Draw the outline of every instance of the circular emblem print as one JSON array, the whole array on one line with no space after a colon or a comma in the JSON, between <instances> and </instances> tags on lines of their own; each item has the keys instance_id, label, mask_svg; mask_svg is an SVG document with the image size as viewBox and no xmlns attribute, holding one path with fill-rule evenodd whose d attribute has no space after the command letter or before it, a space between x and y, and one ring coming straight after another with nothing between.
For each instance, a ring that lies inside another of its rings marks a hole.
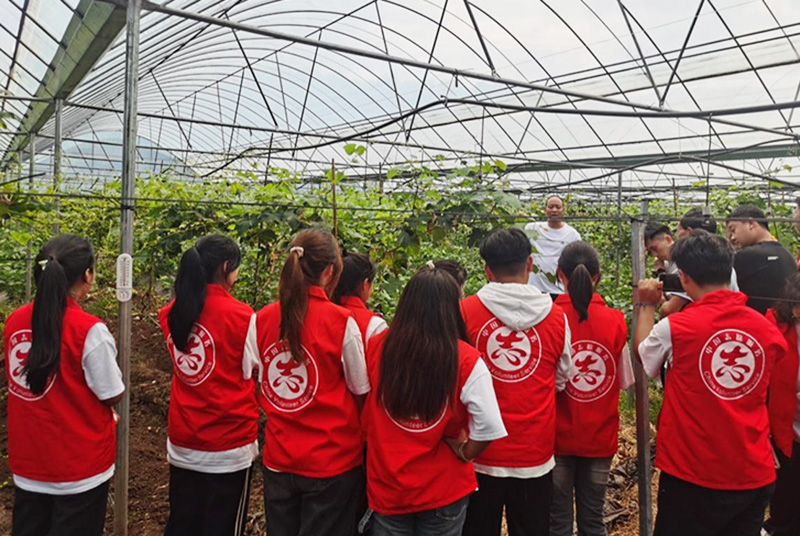
<instances>
[{"instance_id":1,"label":"circular emblem print","mask_svg":"<svg viewBox=\"0 0 800 536\"><path fill-rule=\"evenodd\" d=\"M580 402L588 402L596 400L608 393L616 378L616 365L612 355L605 347L593 341L583 340L572 343L572 347L574 367L565 391L569 397Z\"/></svg>"},{"instance_id":2,"label":"circular emblem print","mask_svg":"<svg viewBox=\"0 0 800 536\"><path fill-rule=\"evenodd\" d=\"M408 432L415 433L419 433L426 432L433 429L442 422L447 412L449 405L447 401L440 415L433 422L426 422L420 419L396 419L390 415L384 405L384 410L389 419L398 427Z\"/></svg>"},{"instance_id":3,"label":"circular emblem print","mask_svg":"<svg viewBox=\"0 0 800 536\"><path fill-rule=\"evenodd\" d=\"M763 374L765 366L765 357L763 349L757 341L747 333L739 330L729 329L719 331L713 335L706 343L701 353L699 364L700 373L704 383L711 392L718 397L725 400L732 400L740 398L752 391L758 384Z\"/></svg>"},{"instance_id":4,"label":"circular emblem print","mask_svg":"<svg viewBox=\"0 0 800 536\"><path fill-rule=\"evenodd\" d=\"M57 374L52 374L48 380L47 384L43 393L39 395L34 394L30 389L28 385L26 376L23 370L25 366L31 346L32 335L32 331L27 329L18 331L11 335L9 343L10 352L9 350L8 374L11 381L9 383L9 391L16 396L25 400L32 401L38 400L45 396L54 383Z\"/></svg>"},{"instance_id":5,"label":"circular emblem print","mask_svg":"<svg viewBox=\"0 0 800 536\"><path fill-rule=\"evenodd\" d=\"M198 386L207 379L215 367L215 343L207 329L197 322L190 332L187 343L187 351L183 352L175 347L171 337L167 340L173 359L176 372L181 381L191 386Z\"/></svg>"},{"instance_id":6,"label":"circular emblem print","mask_svg":"<svg viewBox=\"0 0 800 536\"><path fill-rule=\"evenodd\" d=\"M266 350L262 356L265 373L263 377L261 387L262 394L276 409L287 412L297 411L308 405L314 398L318 385L318 370L314 359L304 346L303 350L305 354L305 363L296 362L287 348L281 343L275 343Z\"/></svg>"},{"instance_id":7,"label":"circular emblem print","mask_svg":"<svg viewBox=\"0 0 800 536\"><path fill-rule=\"evenodd\" d=\"M537 331L533 327L523 332L514 331L504 325L497 319L493 318L482 327L478 334L477 345L493 377L500 381L507 382L518 382L530 376L537 368L541 358L541 345Z\"/></svg>"}]
</instances>

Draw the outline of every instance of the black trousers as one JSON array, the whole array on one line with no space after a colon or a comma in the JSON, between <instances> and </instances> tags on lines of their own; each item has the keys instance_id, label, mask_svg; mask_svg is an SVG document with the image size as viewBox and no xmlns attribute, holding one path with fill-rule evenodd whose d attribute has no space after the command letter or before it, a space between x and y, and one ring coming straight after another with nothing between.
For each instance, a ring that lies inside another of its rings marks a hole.
<instances>
[{"instance_id":1,"label":"black trousers","mask_svg":"<svg viewBox=\"0 0 800 536\"><path fill-rule=\"evenodd\" d=\"M770 519L767 524L767 528L773 536L800 536L800 443L794 442L793 447L792 458L790 459L783 455L776 449L781 466L778 471L775 492L770 503Z\"/></svg>"},{"instance_id":2,"label":"black trousers","mask_svg":"<svg viewBox=\"0 0 800 536\"><path fill-rule=\"evenodd\" d=\"M654 536L760 536L765 510L774 489L774 484L750 490L716 490L695 485L662 472L659 483L658 500L658 513L655 526Z\"/></svg>"},{"instance_id":3,"label":"black trousers","mask_svg":"<svg viewBox=\"0 0 800 536\"><path fill-rule=\"evenodd\" d=\"M198 472L181 468L170 465L169 499L170 505L170 514L165 531L165 536L239 536L243 534L248 509L252 471L252 466L238 472L215 474Z\"/></svg>"},{"instance_id":4,"label":"black trousers","mask_svg":"<svg viewBox=\"0 0 800 536\"><path fill-rule=\"evenodd\" d=\"M263 468L264 476L265 508L267 524L267 535L272 536L353 536L356 532L356 522L363 512L360 508L362 503L360 499L364 492L365 476L363 465L341 474L328 478L310 478L290 473L282 473Z\"/></svg>"},{"instance_id":5,"label":"black trousers","mask_svg":"<svg viewBox=\"0 0 800 536\"><path fill-rule=\"evenodd\" d=\"M54 495L30 492L15 487L12 527L12 536L101 536L103 532L108 496L109 480L94 488L82 493L67 495Z\"/></svg>"},{"instance_id":6,"label":"black trousers","mask_svg":"<svg viewBox=\"0 0 800 536\"><path fill-rule=\"evenodd\" d=\"M541 477L524 479L520 478L503 478L490 476L478 473L477 477L479 489L471 495L463 532L463 536L500 536L503 508L505 508L509 536L549 536L550 517L553 486L552 471Z\"/></svg>"}]
</instances>

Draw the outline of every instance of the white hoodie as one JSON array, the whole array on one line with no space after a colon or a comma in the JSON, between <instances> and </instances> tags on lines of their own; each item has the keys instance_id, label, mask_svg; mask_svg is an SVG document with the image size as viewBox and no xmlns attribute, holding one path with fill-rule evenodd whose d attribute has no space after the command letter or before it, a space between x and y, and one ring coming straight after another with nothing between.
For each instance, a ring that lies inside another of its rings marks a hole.
<instances>
[{"instance_id":1,"label":"white hoodie","mask_svg":"<svg viewBox=\"0 0 800 536\"><path fill-rule=\"evenodd\" d=\"M477 294L482 304L507 327L517 331L523 331L536 325L545 319L552 310L553 304L551 297L532 285L515 283L500 283L492 282L483 287ZM475 471L495 477L536 478L546 475L556 465L553 456L546 463L535 467L500 467L475 464ZM556 365L555 387L558 393L565 389L572 368L571 347L571 335L568 322L565 315L565 339L562 353Z\"/></svg>"},{"instance_id":2,"label":"white hoodie","mask_svg":"<svg viewBox=\"0 0 800 536\"><path fill-rule=\"evenodd\" d=\"M546 318L552 309L553 303L551 297L532 285L516 283L503 283L491 282L478 291L477 295L483 305L506 326L516 331L524 331L538 324ZM571 336L569 326L565 315L565 338L563 352L556 366L556 389L559 393L565 389L572 365L571 356Z\"/></svg>"}]
</instances>

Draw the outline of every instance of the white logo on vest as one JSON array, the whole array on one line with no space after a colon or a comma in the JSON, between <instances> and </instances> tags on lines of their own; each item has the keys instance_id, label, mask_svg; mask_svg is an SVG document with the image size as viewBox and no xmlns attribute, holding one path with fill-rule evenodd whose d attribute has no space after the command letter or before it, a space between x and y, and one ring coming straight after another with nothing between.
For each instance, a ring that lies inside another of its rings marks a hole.
<instances>
[{"instance_id":1,"label":"white logo on vest","mask_svg":"<svg viewBox=\"0 0 800 536\"><path fill-rule=\"evenodd\" d=\"M426 422L423 420L418 418L408 419L396 419L390 415L384 405L384 410L386 414L393 423L400 428L408 432L415 433L420 433L429 431L433 429L443 421L449 406L449 400L445 405L440 415L433 422Z\"/></svg>"},{"instance_id":2,"label":"white logo on vest","mask_svg":"<svg viewBox=\"0 0 800 536\"><path fill-rule=\"evenodd\" d=\"M594 341L583 340L572 343L574 369L571 372L571 376L566 388L566 392L569 397L580 402L589 402L599 399L609 392L614 382L616 375L616 364L611 352L602 345Z\"/></svg>"},{"instance_id":3,"label":"white logo on vest","mask_svg":"<svg viewBox=\"0 0 800 536\"><path fill-rule=\"evenodd\" d=\"M758 385L764 372L765 364L765 355L762 347L752 336L743 331L732 329L717 331L706 343L701 352L699 363L700 374L706 387L716 396L725 400L735 400L748 394Z\"/></svg>"},{"instance_id":4,"label":"white logo on vest","mask_svg":"<svg viewBox=\"0 0 800 536\"><path fill-rule=\"evenodd\" d=\"M540 363L542 349L537 331L532 327L525 331L514 331L504 325L496 318L492 318L479 330L477 338L477 347L480 351L493 377L499 381L508 382L516 382L521 381L532 375Z\"/></svg>"},{"instance_id":5,"label":"white logo on vest","mask_svg":"<svg viewBox=\"0 0 800 536\"><path fill-rule=\"evenodd\" d=\"M199 323L195 323L188 337L186 352L180 350L175 347L171 335L168 340L168 344L175 366L176 374L181 381L193 387L201 384L209 377L215 366L215 344L213 338L205 327Z\"/></svg>"},{"instance_id":6,"label":"white logo on vest","mask_svg":"<svg viewBox=\"0 0 800 536\"><path fill-rule=\"evenodd\" d=\"M278 410L288 412L298 411L308 405L313 399L316 393L318 385L318 369L314 358L306 348L302 347L305 357L305 363L299 363L294 360L289 350L281 343L274 343L263 353L262 359L266 373L262 379L261 390L264 397Z\"/></svg>"},{"instance_id":7,"label":"white logo on vest","mask_svg":"<svg viewBox=\"0 0 800 536\"><path fill-rule=\"evenodd\" d=\"M26 376L23 371L30 351L32 338L32 331L28 329L18 331L11 335L9 342L9 348L8 375L11 380L9 383L9 391L14 395L28 401L35 401L43 398L54 384L57 374L53 374L49 377L43 393L39 395L35 395L30 389L28 385Z\"/></svg>"}]
</instances>

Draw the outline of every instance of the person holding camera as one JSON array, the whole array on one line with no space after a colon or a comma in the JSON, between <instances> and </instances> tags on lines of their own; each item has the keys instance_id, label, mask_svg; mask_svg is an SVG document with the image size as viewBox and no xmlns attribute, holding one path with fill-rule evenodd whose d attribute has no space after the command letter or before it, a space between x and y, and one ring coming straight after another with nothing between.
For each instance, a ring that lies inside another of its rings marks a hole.
<instances>
[{"instance_id":1,"label":"person holding camera","mask_svg":"<svg viewBox=\"0 0 800 536\"><path fill-rule=\"evenodd\" d=\"M660 306L659 313L662 318L674 313L680 311L692 301L689 295L683 291L677 273L678 269L674 262L671 262L671 247L675 242L671 232L667 226L653 221L645 229L645 249L656 258L656 267L663 266L663 271L659 275L659 279L662 283L666 301ZM698 208L693 208L686 212L681 218L677 226L676 236L677 240L684 238L693 230L702 229L714 235L717 230L717 223L714 217ZM739 291L736 271L732 269L729 290Z\"/></svg>"},{"instance_id":2,"label":"person holding camera","mask_svg":"<svg viewBox=\"0 0 800 536\"><path fill-rule=\"evenodd\" d=\"M655 536L694 534L758 536L760 532L765 510L774 488L775 468L771 446L767 394L773 363L784 355L787 347L784 338L773 324L745 304L746 296L728 289L733 261L733 250L722 237L700 230L695 230L674 244L671 252L682 286L693 302L682 311L671 315L654 325L655 309L662 299L661 283L653 279L642 280L638 286L638 322L634 335L634 347L646 373L656 377L663 363L667 363L669 374L660 415L655 464L661 470Z\"/></svg>"}]
</instances>

